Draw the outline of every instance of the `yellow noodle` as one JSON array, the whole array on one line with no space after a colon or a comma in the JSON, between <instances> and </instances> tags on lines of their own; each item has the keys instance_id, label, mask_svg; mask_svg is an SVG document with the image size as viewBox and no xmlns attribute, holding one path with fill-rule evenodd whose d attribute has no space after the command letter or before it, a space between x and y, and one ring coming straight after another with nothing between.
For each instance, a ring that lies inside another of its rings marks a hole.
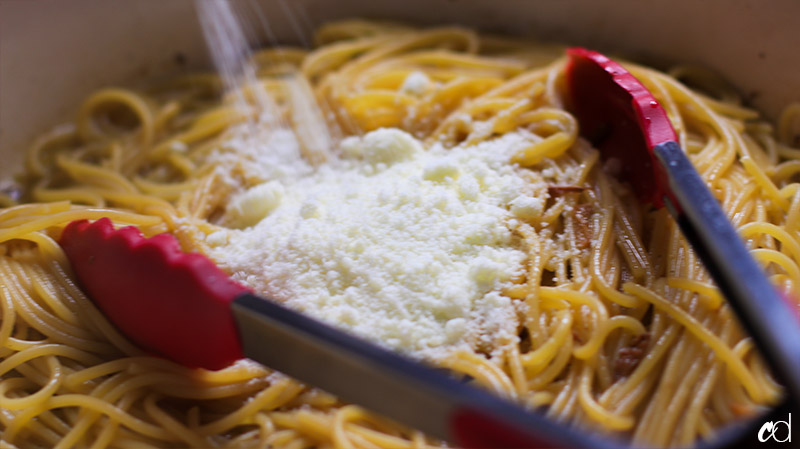
<instances>
[{"instance_id":1,"label":"yellow noodle","mask_svg":"<svg viewBox=\"0 0 800 449\"><path fill-rule=\"evenodd\" d=\"M645 288L631 283L626 283L623 288L630 293L650 302L655 306L668 314L699 339L716 351L718 357L727 363L729 368L739 379L748 391L752 398L758 401L775 400L775 398L770 398L768 393L754 380L751 373L740 359L736 357L728 346L690 315L684 311Z\"/></svg>"},{"instance_id":2,"label":"yellow noodle","mask_svg":"<svg viewBox=\"0 0 800 449\"><path fill-rule=\"evenodd\" d=\"M712 285L700 281L689 279L672 277L667 279L667 284L669 287L693 291L701 295L700 297L705 299L706 306L711 309L716 309L720 307L723 302L723 298L717 289Z\"/></svg>"}]
</instances>

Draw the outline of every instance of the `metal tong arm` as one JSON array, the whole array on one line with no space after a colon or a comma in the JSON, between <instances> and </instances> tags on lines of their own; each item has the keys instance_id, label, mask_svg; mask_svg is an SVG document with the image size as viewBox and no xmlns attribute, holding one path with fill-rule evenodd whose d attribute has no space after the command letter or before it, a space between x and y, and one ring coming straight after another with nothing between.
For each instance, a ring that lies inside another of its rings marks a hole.
<instances>
[{"instance_id":1,"label":"metal tong arm","mask_svg":"<svg viewBox=\"0 0 800 449\"><path fill-rule=\"evenodd\" d=\"M768 280L762 268L756 262L707 186L680 147L676 142L668 141L654 147L654 151L666 170L670 188L678 204L665 197L667 207L744 326L756 342L764 357L787 390L794 403L800 403L800 324L797 313Z\"/></svg>"},{"instance_id":2,"label":"metal tong arm","mask_svg":"<svg viewBox=\"0 0 800 449\"><path fill-rule=\"evenodd\" d=\"M232 307L240 332L245 355L274 369L335 394L344 400L356 403L404 424L463 447L599 449L624 447L605 437L594 437L530 411L488 392L458 381L451 376L346 333L266 299L245 293L234 301Z\"/></svg>"}]
</instances>

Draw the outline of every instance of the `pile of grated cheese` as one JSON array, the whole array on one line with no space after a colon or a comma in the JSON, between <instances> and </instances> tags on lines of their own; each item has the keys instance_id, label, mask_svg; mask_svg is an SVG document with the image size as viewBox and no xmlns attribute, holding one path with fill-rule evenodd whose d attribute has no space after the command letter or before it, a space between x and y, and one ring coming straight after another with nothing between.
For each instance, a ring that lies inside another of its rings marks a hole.
<instances>
[{"instance_id":1,"label":"pile of grated cheese","mask_svg":"<svg viewBox=\"0 0 800 449\"><path fill-rule=\"evenodd\" d=\"M237 280L291 307L409 355L426 358L439 358L456 349L496 348L516 342L517 317L513 303L501 291L522 277L526 255L512 231L516 217L530 217L542 213L543 199L532 194L531 179L510 163L511 156L540 138L521 130L478 145L447 148L437 145L426 149L412 136L398 129L380 129L359 137L349 137L341 142L339 158L312 170L302 165L298 151L279 151L262 158L269 180L233 197L225 215L240 228L221 231L208 236L213 258ZM283 176L275 170L276 158L289 158L280 162L292 168ZM231 147L252 152L252 144L242 141L231 143ZM249 169L259 171L256 158Z\"/></svg>"}]
</instances>

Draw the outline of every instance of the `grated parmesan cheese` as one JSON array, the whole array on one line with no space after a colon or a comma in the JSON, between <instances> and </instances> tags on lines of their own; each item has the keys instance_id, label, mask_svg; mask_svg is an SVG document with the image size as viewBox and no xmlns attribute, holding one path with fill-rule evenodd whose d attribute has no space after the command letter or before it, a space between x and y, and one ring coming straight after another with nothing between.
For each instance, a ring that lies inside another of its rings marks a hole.
<instances>
[{"instance_id":1,"label":"grated parmesan cheese","mask_svg":"<svg viewBox=\"0 0 800 449\"><path fill-rule=\"evenodd\" d=\"M500 293L517 277L521 276L526 256L508 226L517 212L523 217L540 212L541 204L519 196L532 192L530 184L509 161L514 153L528 146L534 137L521 130L481 144L448 149L438 145L424 150L420 141L397 129L379 129L361 137L346 138L340 146L344 157L307 172L301 167L296 176L271 177L271 182L251 188L232 207L262 198L266 205L250 207L258 210L258 221L248 228L227 230L206 240L213 247L211 256L237 279L261 293L285 302L288 306L347 329L366 338L414 356L437 358L457 348L496 348L516 341L516 315L511 300Z\"/></svg>"},{"instance_id":2,"label":"grated parmesan cheese","mask_svg":"<svg viewBox=\"0 0 800 449\"><path fill-rule=\"evenodd\" d=\"M405 79L400 89L403 93L414 96L420 96L424 94L433 87L433 82L424 72L418 71L413 71Z\"/></svg>"},{"instance_id":3,"label":"grated parmesan cheese","mask_svg":"<svg viewBox=\"0 0 800 449\"><path fill-rule=\"evenodd\" d=\"M230 185L235 185L236 181L230 178L230 173L236 168L243 170L246 178L258 182L263 182L305 176L313 171L312 166L302 158L302 154L299 143L294 132L290 129L275 127L267 123L248 124L234 127L221 150L217 149L209 156L209 162L219 168L218 172Z\"/></svg>"},{"instance_id":4,"label":"grated parmesan cheese","mask_svg":"<svg viewBox=\"0 0 800 449\"><path fill-rule=\"evenodd\" d=\"M243 228L255 225L277 208L278 208L284 196L283 186L279 181L271 181L266 183L260 184L234 197L225 210L233 227L239 228Z\"/></svg>"}]
</instances>

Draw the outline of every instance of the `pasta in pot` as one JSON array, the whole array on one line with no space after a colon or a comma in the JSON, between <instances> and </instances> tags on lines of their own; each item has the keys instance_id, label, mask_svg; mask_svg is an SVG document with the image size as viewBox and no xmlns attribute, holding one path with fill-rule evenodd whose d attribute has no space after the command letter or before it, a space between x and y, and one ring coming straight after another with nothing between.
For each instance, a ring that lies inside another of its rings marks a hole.
<instances>
[{"instance_id":1,"label":"pasta in pot","mask_svg":"<svg viewBox=\"0 0 800 449\"><path fill-rule=\"evenodd\" d=\"M137 225L146 235L173 232L186 250L210 253L207 237L221 229L226 204L237 191L268 181L248 168L250 155L236 154L227 143L234 129L265 123L257 99L262 88L273 101L266 122L293 130L306 161L318 166L331 159L334 139L382 128L402 128L429 145L476 145L520 129L540 137L512 159L523 171L548 181L542 213L509 224L527 255L524 276L503 293L516 303L518 339L498 351L462 351L434 362L500 394L536 408L549 417L599 432L620 434L634 443L665 447L711 438L717 430L775 403L782 393L668 213L638 205L633 194L607 174L595 150L578 136L578 124L565 108L562 48L484 35L456 27L419 30L393 24L347 21L321 27L314 51L276 47L253 55L258 82L223 96L220 79L213 75L188 75L139 90L111 88L95 92L84 102L74 121L44 134L30 147L23 179L23 205L3 193L0 214L0 409L1 447L266 447L413 448L439 445L432 440L246 360L219 372L188 369L142 353L112 327L79 289L56 239L64 225L75 219L109 217L118 225ZM689 156L773 282L784 292L796 294L800 285L800 183L800 150L790 147L799 107L788 108L776 133L718 83L711 90L718 99L685 87L700 72L687 68L675 69L674 76L632 64L625 65L664 105ZM306 112L316 101L323 114Z\"/></svg>"}]
</instances>

